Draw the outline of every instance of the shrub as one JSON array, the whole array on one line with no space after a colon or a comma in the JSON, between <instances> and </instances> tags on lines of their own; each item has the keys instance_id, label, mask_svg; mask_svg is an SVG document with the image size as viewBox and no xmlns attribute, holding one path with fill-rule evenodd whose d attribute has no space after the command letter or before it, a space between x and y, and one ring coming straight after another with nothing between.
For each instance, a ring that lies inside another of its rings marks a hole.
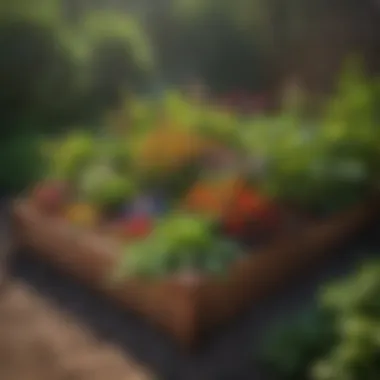
<instances>
[{"instance_id":1,"label":"shrub","mask_svg":"<svg viewBox=\"0 0 380 380\"><path fill-rule=\"evenodd\" d=\"M31 183L39 179L45 173L45 163L42 156L41 147L41 139L35 135L31 134L25 134L21 136L15 136L5 140L1 140L0 145L0 189L1 195L10 195L23 190Z\"/></svg>"}]
</instances>

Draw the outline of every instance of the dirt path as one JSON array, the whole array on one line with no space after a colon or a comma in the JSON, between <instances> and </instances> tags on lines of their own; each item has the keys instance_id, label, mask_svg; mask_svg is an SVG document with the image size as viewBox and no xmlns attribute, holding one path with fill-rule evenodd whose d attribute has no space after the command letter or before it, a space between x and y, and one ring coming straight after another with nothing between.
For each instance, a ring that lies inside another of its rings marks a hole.
<instances>
[{"instance_id":1,"label":"dirt path","mask_svg":"<svg viewBox=\"0 0 380 380\"><path fill-rule=\"evenodd\" d=\"M21 282L13 282L0 298L0 379L5 380L151 380L150 376L131 359L127 357L118 349L98 340L88 331L71 318L56 308Z\"/></svg>"}]
</instances>

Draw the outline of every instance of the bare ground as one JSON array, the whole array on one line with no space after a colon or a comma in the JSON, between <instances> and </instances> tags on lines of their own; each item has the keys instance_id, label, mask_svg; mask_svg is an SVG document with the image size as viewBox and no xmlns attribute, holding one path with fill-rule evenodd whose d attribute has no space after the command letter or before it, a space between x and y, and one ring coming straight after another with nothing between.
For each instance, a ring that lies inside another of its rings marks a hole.
<instances>
[{"instance_id":1,"label":"bare ground","mask_svg":"<svg viewBox=\"0 0 380 380\"><path fill-rule=\"evenodd\" d=\"M99 340L83 326L37 294L34 290L21 282L13 281L1 295L0 304L0 379L5 380L146 380L150 379L149 375L130 358L123 354L119 349Z\"/></svg>"},{"instance_id":2,"label":"bare ground","mask_svg":"<svg viewBox=\"0 0 380 380\"><path fill-rule=\"evenodd\" d=\"M353 270L365 257L374 255L379 256L380 239L380 224L376 224L372 230L365 233L355 242L349 241L339 254L335 254L325 263L312 269L306 275L296 279L277 294L253 305L247 312L216 331L194 352L184 352L164 334L157 329L145 323L139 316L120 310L98 295L80 285L74 280L60 273L28 252L19 252L13 256L11 271L13 276L28 284L40 295L54 303L58 309L64 311L82 323L102 340L110 342L128 354L132 352L140 363L146 363L161 380L267 380L256 364L254 359L261 346L263 340L277 320L292 317L293 314L314 304L318 288L323 284ZM88 379L77 377L66 377L61 380ZM104 380L119 380L114 376L109 376ZM13 376L10 380L20 380ZM9 380L1 377L0 372L0 380Z\"/></svg>"}]
</instances>

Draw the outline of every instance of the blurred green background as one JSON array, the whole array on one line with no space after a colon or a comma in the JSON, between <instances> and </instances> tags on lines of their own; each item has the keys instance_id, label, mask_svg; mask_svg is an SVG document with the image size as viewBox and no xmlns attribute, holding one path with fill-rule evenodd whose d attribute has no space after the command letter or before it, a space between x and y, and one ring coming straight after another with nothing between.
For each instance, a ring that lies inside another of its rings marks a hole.
<instances>
[{"instance_id":1,"label":"blurred green background","mask_svg":"<svg viewBox=\"0 0 380 380\"><path fill-rule=\"evenodd\" d=\"M21 189L34 178L40 164L32 164L37 155L39 136L43 134L55 134L73 128L99 128L108 112L126 106L128 98L135 96L162 98L168 89L184 90L186 86L201 83L207 90L207 95L218 100L232 93L243 92L259 96L265 104L263 111L276 112L295 82L302 90L304 112L318 113L327 96L334 91L337 75L348 56L354 53L363 60L362 68L369 76L377 75L379 67L376 33L378 12L374 11L375 3L367 0L359 2L311 0L307 2L292 0L285 3L279 0L230 1L224 0L127 0L123 1L49 0L8 0L0 4L0 105L1 139L0 187L3 193L13 192ZM9 166L22 164L27 170L9 170Z\"/></svg>"}]
</instances>

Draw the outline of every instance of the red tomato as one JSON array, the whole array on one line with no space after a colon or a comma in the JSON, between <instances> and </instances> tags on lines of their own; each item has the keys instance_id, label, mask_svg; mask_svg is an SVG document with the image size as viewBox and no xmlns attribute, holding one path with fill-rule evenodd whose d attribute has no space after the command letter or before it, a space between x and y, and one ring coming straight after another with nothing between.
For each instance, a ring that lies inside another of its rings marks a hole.
<instances>
[{"instance_id":1,"label":"red tomato","mask_svg":"<svg viewBox=\"0 0 380 380\"><path fill-rule=\"evenodd\" d=\"M144 216L137 216L139 217L135 217L127 223L126 228L127 235L138 238L144 237L148 235L152 231L153 227L153 222L151 218Z\"/></svg>"},{"instance_id":2,"label":"red tomato","mask_svg":"<svg viewBox=\"0 0 380 380\"><path fill-rule=\"evenodd\" d=\"M245 189L241 190L236 194L236 198L233 204L233 208L237 211L246 216L259 216L264 210L268 208L269 202L265 198L253 191L249 189L245 188Z\"/></svg>"},{"instance_id":3,"label":"red tomato","mask_svg":"<svg viewBox=\"0 0 380 380\"><path fill-rule=\"evenodd\" d=\"M242 232L249 222L255 221L256 227L254 227L267 232L277 229L281 221L280 211L266 198L252 190L246 188L237 192L236 196L224 218L226 227L230 231L237 231Z\"/></svg>"}]
</instances>

